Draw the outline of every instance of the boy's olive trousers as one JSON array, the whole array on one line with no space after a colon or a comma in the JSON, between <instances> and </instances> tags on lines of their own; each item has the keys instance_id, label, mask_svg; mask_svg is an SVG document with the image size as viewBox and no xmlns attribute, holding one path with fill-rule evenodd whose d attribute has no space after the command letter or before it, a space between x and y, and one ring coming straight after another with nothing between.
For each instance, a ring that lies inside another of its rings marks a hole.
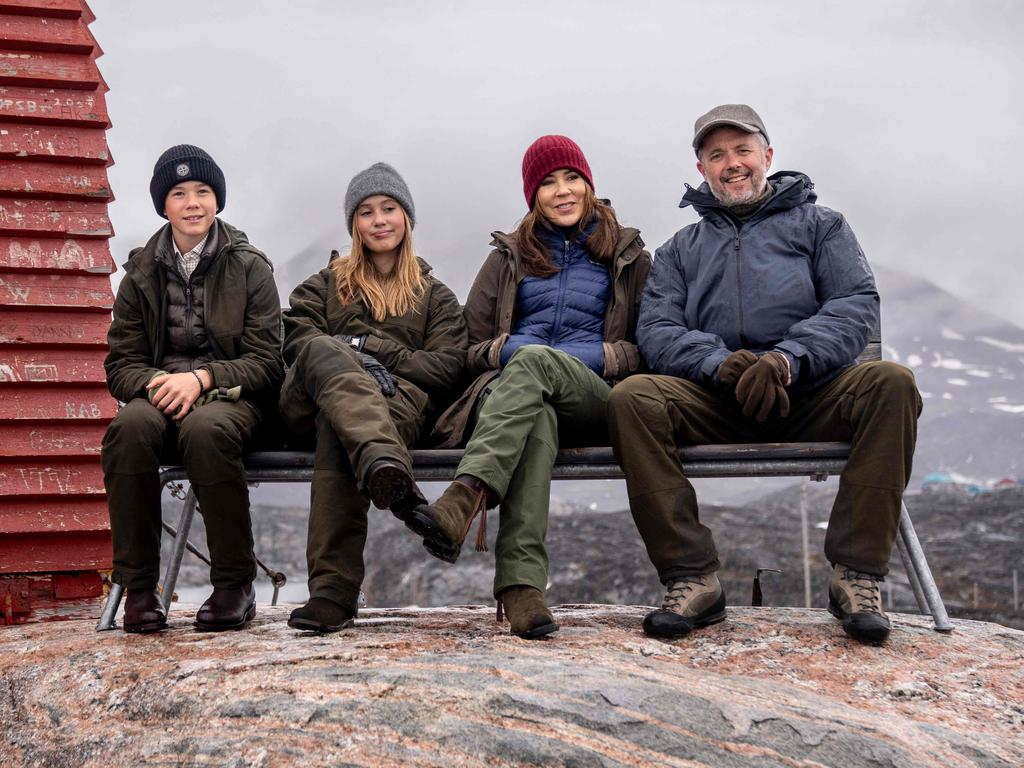
<instances>
[{"instance_id":1,"label":"boy's olive trousers","mask_svg":"<svg viewBox=\"0 0 1024 768\"><path fill-rule=\"evenodd\" d=\"M764 424L744 416L732 392L717 392L678 377L654 375L634 375L615 387L608 402L609 426L615 455L625 473L632 515L663 584L679 576L706 574L720 567L711 531L700 522L694 489L684 474L678 456L678 448L694 444L835 441L850 442L851 452L840 480L826 535L825 553L829 561L884 577L898 528L903 492L909 480L922 402L910 370L890 362L870 362L848 368L835 379L814 392L793 397L789 417L770 416Z\"/></svg>"},{"instance_id":2,"label":"boy's olive trousers","mask_svg":"<svg viewBox=\"0 0 1024 768\"><path fill-rule=\"evenodd\" d=\"M178 425L142 397L127 402L105 432L101 456L110 517L113 552L113 581L133 590L154 588L158 583L161 528L161 487L158 474L160 464L183 462L204 519L211 562L210 579L214 587L236 587L251 583L256 574L248 494L241 457L251 442L261 419L258 411L246 402L214 401L193 410Z\"/></svg>"},{"instance_id":3,"label":"boy's olive trousers","mask_svg":"<svg viewBox=\"0 0 1024 768\"><path fill-rule=\"evenodd\" d=\"M508 586L527 585L544 592L548 581L548 556L545 548L552 468L560 445L607 445L606 408L610 386L575 357L543 345L526 345L516 351L480 405L475 428L456 474L470 474L484 481L500 498L500 522L496 545L495 597Z\"/></svg>"}]
</instances>

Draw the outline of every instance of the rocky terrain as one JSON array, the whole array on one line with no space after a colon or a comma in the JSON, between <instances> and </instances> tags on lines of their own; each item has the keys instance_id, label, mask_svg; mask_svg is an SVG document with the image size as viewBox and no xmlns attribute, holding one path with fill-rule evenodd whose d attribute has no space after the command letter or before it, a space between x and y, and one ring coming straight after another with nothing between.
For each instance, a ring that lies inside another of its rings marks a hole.
<instances>
[{"instance_id":1,"label":"rocky terrain","mask_svg":"<svg viewBox=\"0 0 1024 768\"><path fill-rule=\"evenodd\" d=\"M355 628L323 638L290 630L284 622L289 607L262 607L253 626L239 633L202 634L192 631L191 608L175 610L169 631L155 637L93 632L91 622L74 621L13 627L0 633L0 765L5 766L379 766L715 766L840 766L847 768L942 766L1010 768L1024 763L1024 633L992 624L958 621L953 634L936 634L922 617L896 615L897 629L885 647L862 646L847 639L826 612L801 609L731 608L729 620L675 643L654 642L638 633L643 608L565 605L554 611L563 629L545 642L514 639L485 607L364 610Z\"/></svg>"}]
</instances>

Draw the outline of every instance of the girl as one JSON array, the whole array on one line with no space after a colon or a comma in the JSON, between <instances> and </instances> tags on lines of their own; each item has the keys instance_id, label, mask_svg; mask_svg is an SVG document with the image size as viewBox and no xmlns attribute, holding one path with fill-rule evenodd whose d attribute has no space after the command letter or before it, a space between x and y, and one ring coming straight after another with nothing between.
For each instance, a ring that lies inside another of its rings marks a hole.
<instances>
[{"instance_id":1,"label":"girl","mask_svg":"<svg viewBox=\"0 0 1024 768\"><path fill-rule=\"evenodd\" d=\"M439 421L437 432L445 445L456 445L468 429L467 423L476 409L476 424L454 481L434 505L417 505L406 521L434 555L454 563L474 517L483 511L477 546L484 549L486 510L501 503L494 587L500 619L503 608L509 618L513 634L532 639L554 632L558 627L543 600L549 569L545 548L551 472L560 443L607 445L605 405L612 383L639 370L640 359L634 338L640 295L651 262L636 229L620 227L611 206L595 197L591 169L579 146L564 136L542 136L527 149L521 166L528 213L513 234L495 233L494 248L477 276L464 309L471 343L466 367L478 377L467 393Z\"/></svg>"},{"instance_id":2,"label":"girl","mask_svg":"<svg viewBox=\"0 0 1024 768\"><path fill-rule=\"evenodd\" d=\"M457 297L431 274L431 266L414 255L411 231L416 221L412 197L402 177L390 166L379 162L352 178L345 197L345 217L353 243L349 256L333 256L330 265L294 289L285 316L284 359L290 367L281 394L281 412L287 426L297 431L315 431L316 444L307 549L310 600L290 614L289 627L330 633L352 625L364 572L363 555L369 502L404 520L415 504L425 502L412 477L408 447L418 439L441 397L461 379L468 340Z\"/></svg>"}]
</instances>

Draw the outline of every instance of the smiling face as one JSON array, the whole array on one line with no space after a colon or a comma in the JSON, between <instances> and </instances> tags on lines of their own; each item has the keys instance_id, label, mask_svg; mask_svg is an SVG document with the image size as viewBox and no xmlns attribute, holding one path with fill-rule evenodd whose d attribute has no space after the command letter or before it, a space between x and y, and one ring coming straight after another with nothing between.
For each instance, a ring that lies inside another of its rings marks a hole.
<instances>
[{"instance_id":1,"label":"smiling face","mask_svg":"<svg viewBox=\"0 0 1024 768\"><path fill-rule=\"evenodd\" d=\"M766 147L760 134L748 133L737 128L723 126L709 133L702 143L697 168L708 183L715 198L727 206L732 206L756 200L765 190L768 170L771 166L772 148Z\"/></svg>"},{"instance_id":2,"label":"smiling face","mask_svg":"<svg viewBox=\"0 0 1024 768\"><path fill-rule=\"evenodd\" d=\"M173 186L166 196L164 213L171 225L175 242L179 250L184 253L196 246L207 234L214 222L218 206L215 193L209 185L200 181L185 181Z\"/></svg>"},{"instance_id":3,"label":"smiling face","mask_svg":"<svg viewBox=\"0 0 1024 768\"><path fill-rule=\"evenodd\" d=\"M392 261L397 255L406 233L405 214L400 204L392 198L384 195L375 195L365 199L357 206L354 216L354 227L358 232L361 240L366 249L370 251L376 263L381 256Z\"/></svg>"},{"instance_id":4,"label":"smiling face","mask_svg":"<svg viewBox=\"0 0 1024 768\"><path fill-rule=\"evenodd\" d=\"M545 177L541 182L536 194L535 203L538 210L550 223L560 227L572 227L578 223L584 212L584 203L587 193L587 183L580 173L571 169L559 169Z\"/></svg>"}]
</instances>

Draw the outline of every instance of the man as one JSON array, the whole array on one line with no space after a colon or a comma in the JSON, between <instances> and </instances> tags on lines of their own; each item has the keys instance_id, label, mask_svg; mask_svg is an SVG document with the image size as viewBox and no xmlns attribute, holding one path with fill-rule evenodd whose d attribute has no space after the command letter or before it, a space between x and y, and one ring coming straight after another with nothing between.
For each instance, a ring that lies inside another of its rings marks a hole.
<instances>
[{"instance_id":1,"label":"man","mask_svg":"<svg viewBox=\"0 0 1024 768\"><path fill-rule=\"evenodd\" d=\"M610 431L616 455L625 472L632 514L667 593L662 608L645 616L644 631L653 636L679 637L725 618L725 596L716 574L720 564L710 530L699 522L696 497L678 459L678 447L691 444L838 440L851 442L851 454L842 474L825 541L825 554L833 566L828 607L851 636L864 642L883 642L891 626L881 607L880 587L898 528L902 493L909 479L921 401L910 370L886 361L854 365L879 319L879 302L872 273L849 225L839 213L817 205L811 179L798 172L769 173L773 152L763 121L748 105L721 105L696 120L693 144L704 183L696 190L688 186L679 207L694 206L702 219L680 231L659 249L642 300L637 336L641 352L653 375L632 376L613 390L609 402Z\"/></svg>"},{"instance_id":2,"label":"man","mask_svg":"<svg viewBox=\"0 0 1024 768\"><path fill-rule=\"evenodd\" d=\"M123 625L126 632L151 632L163 629L167 619L155 590L158 580L161 521L159 465L182 460L205 520L211 559L212 594L196 615L197 628L212 631L243 628L255 615L255 568L248 496L241 459L266 415L272 415L283 370L280 348L280 307L270 262L240 231L215 217L225 205L226 187L223 171L205 151L192 145L178 145L162 153L155 166L149 190L157 213L169 221L143 247L132 250L115 301L105 366L110 393L125 404L104 435L102 458L113 540L113 580L127 588Z\"/></svg>"}]
</instances>

